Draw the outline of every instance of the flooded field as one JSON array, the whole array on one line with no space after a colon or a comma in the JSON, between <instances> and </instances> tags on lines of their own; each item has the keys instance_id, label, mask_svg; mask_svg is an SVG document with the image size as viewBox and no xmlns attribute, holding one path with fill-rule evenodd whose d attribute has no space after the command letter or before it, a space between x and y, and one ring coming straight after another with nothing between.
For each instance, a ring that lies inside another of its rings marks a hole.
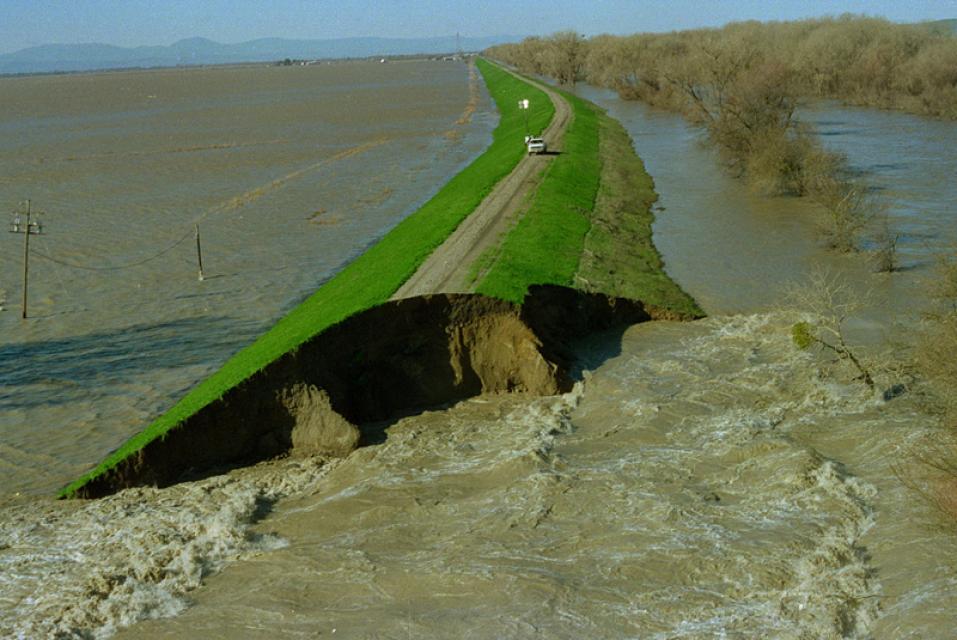
<instances>
[{"instance_id":1,"label":"flooded field","mask_svg":"<svg viewBox=\"0 0 957 640\"><path fill-rule=\"evenodd\" d=\"M50 493L98 461L235 352L426 199L486 146L497 119L481 80L464 62L414 61L389 63L349 62L298 67L222 67L0 79L0 208L6 225L20 201L29 198L40 211L45 234L32 237L28 321L20 321L22 235L4 234L0 266L0 446L0 500L14 492ZM199 283L194 227L199 223L206 280Z\"/></svg>"}]
</instances>

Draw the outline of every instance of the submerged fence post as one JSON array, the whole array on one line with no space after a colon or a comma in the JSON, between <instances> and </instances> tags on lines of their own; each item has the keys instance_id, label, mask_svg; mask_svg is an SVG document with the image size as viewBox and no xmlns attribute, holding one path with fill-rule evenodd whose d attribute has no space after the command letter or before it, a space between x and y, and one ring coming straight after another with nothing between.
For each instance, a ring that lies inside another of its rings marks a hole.
<instances>
[{"instance_id":1,"label":"submerged fence post","mask_svg":"<svg viewBox=\"0 0 957 640\"><path fill-rule=\"evenodd\" d=\"M27 199L26 224L24 231L24 246L23 269L23 286L22 309L22 319L27 319L28 286L29 262L29 241L31 233L30 230L31 204Z\"/></svg>"}]
</instances>

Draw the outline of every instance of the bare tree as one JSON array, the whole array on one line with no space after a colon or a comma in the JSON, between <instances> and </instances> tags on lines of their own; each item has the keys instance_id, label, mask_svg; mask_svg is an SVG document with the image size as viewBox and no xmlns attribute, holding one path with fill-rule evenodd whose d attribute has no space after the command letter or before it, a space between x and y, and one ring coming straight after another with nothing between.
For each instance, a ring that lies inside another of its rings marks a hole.
<instances>
[{"instance_id":1,"label":"bare tree","mask_svg":"<svg viewBox=\"0 0 957 640\"><path fill-rule=\"evenodd\" d=\"M580 77L586 58L586 49L587 43L583 36L574 31L569 30L556 33L547 39L548 44L547 51L547 73L563 85L574 85Z\"/></svg>"},{"instance_id":2,"label":"bare tree","mask_svg":"<svg viewBox=\"0 0 957 640\"><path fill-rule=\"evenodd\" d=\"M787 292L787 298L794 309L810 314L814 320L798 322L792 328L792 340L800 349L819 348L835 355L841 361L850 364L857 373L856 379L862 381L870 390L875 388L874 373L857 348L849 343L845 328L846 323L851 316L865 306L866 296L857 294L846 281L824 270L814 270L806 282L790 287Z\"/></svg>"},{"instance_id":3,"label":"bare tree","mask_svg":"<svg viewBox=\"0 0 957 640\"><path fill-rule=\"evenodd\" d=\"M820 232L828 247L844 253L853 252L858 250L861 237L874 218L884 210L884 205L870 193L866 185L848 180L838 176L825 174L816 177L811 186L810 196L822 207L823 215L820 225Z\"/></svg>"}]
</instances>

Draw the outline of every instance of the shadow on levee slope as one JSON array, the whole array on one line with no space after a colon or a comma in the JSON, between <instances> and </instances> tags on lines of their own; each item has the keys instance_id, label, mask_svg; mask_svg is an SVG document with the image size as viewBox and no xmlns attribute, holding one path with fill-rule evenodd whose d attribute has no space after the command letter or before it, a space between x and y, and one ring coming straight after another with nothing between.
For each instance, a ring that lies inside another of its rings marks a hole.
<instances>
[{"instance_id":1,"label":"shadow on levee slope","mask_svg":"<svg viewBox=\"0 0 957 640\"><path fill-rule=\"evenodd\" d=\"M484 393L523 392L545 396L568 391L580 373L571 350L574 342L590 334L654 319L677 319L673 313L630 300L554 286L534 286L521 305L475 294L442 294L391 301L348 318L286 354L165 435L79 489L79 497L99 497L127 487L145 485L165 486L281 455L345 455L357 447L381 439L385 422Z\"/></svg>"}]
</instances>

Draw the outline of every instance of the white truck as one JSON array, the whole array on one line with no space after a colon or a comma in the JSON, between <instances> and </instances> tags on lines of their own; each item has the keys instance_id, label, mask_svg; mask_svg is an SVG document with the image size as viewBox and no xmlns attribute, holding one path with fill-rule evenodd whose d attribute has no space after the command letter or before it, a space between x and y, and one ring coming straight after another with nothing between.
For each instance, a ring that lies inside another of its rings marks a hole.
<instances>
[{"instance_id":1,"label":"white truck","mask_svg":"<svg viewBox=\"0 0 957 640\"><path fill-rule=\"evenodd\" d=\"M536 137L526 136L525 140L527 147L528 154L542 154L547 152L547 145L542 138Z\"/></svg>"}]
</instances>

